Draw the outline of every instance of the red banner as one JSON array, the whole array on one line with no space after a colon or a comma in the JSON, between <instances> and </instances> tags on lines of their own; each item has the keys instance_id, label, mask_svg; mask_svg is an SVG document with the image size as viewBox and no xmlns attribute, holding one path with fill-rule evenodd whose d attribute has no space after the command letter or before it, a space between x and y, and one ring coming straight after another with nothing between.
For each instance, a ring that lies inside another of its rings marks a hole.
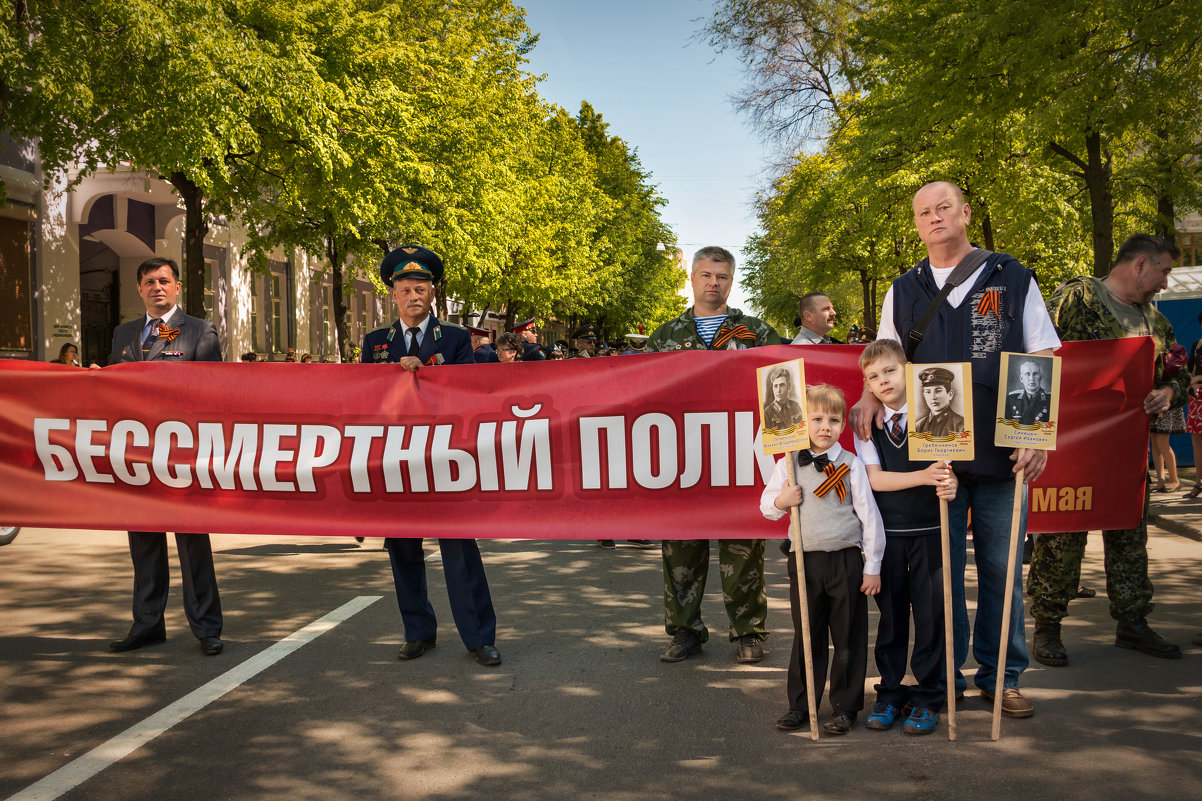
<instances>
[{"instance_id":1,"label":"red banner","mask_svg":"<svg viewBox=\"0 0 1202 801\"><path fill-rule=\"evenodd\" d=\"M131 363L93 371L30 362L0 362L0 521L28 526L266 534L591 539L751 538L784 536L785 528L760 517L758 498L774 461L759 452L755 368L799 356L797 347L779 346L742 351L684 352L561 362L426 367L413 375L394 365ZM1058 442L1046 473L1031 490L1031 530L1056 531L1132 527L1141 514L1148 428L1141 401L1151 388L1151 339L1065 344ZM855 345L802 350L809 383L830 382L856 400L862 388Z\"/></svg>"}]
</instances>

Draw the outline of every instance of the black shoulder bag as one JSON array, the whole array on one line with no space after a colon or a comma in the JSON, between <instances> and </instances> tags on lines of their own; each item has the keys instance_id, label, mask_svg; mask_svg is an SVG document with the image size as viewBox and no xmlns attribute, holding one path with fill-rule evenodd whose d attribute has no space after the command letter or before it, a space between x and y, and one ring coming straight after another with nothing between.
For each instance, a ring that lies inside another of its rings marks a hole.
<instances>
[{"instance_id":1,"label":"black shoulder bag","mask_svg":"<svg viewBox=\"0 0 1202 801\"><path fill-rule=\"evenodd\" d=\"M965 257L950 274L939 294L935 297L920 319L910 331L905 344L905 350L908 361L912 361L915 351L922 341L925 331L953 289L961 284L986 261L994 252L981 248L976 248Z\"/></svg>"}]
</instances>

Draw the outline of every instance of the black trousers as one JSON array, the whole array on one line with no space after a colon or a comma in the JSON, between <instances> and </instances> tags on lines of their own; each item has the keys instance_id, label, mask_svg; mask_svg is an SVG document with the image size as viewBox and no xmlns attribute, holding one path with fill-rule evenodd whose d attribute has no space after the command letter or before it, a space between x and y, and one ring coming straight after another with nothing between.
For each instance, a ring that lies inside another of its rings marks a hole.
<instances>
[{"instance_id":1,"label":"black trousers","mask_svg":"<svg viewBox=\"0 0 1202 801\"><path fill-rule=\"evenodd\" d=\"M134 572L133 607L133 624L129 633L136 636L165 636L164 616L169 590L169 573L165 532L131 532L128 536ZM201 533L175 533L182 580L185 613L192 633L198 638L221 635L223 621L209 536Z\"/></svg>"},{"instance_id":2,"label":"black trousers","mask_svg":"<svg viewBox=\"0 0 1202 801\"><path fill-rule=\"evenodd\" d=\"M938 711L944 706L946 694L941 542L938 534L907 537L887 537L882 567L882 591L876 597L880 618L874 657L882 680L875 686L878 702L889 703L901 708L908 702ZM914 641L910 664L918 687L903 686L909 648L911 615L914 622Z\"/></svg>"},{"instance_id":3,"label":"black trousers","mask_svg":"<svg viewBox=\"0 0 1202 801\"><path fill-rule=\"evenodd\" d=\"M807 594L812 651L814 659L815 703L820 706L828 671L828 646L833 643L833 655L830 660L830 684L829 695L832 711L858 712L864 707L864 689L867 661L867 598L861 591L863 560L859 548L852 547L834 552L807 552L803 555ZM787 690L790 708L808 715L800 605L797 599L797 578L794 558L790 555L788 559L791 610L794 628L794 636L787 680Z\"/></svg>"}]
</instances>

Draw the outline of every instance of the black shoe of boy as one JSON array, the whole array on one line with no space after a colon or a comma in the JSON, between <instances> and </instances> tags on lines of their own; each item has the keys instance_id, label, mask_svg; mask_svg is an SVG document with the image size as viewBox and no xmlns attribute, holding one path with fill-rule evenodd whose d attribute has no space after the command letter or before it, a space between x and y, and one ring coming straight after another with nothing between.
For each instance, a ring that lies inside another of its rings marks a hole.
<instances>
[{"instance_id":1,"label":"black shoe of boy","mask_svg":"<svg viewBox=\"0 0 1202 801\"><path fill-rule=\"evenodd\" d=\"M839 711L834 713L830 719L823 726L823 730L829 734L836 735L842 735L847 734L851 730L856 718L856 712Z\"/></svg>"}]
</instances>

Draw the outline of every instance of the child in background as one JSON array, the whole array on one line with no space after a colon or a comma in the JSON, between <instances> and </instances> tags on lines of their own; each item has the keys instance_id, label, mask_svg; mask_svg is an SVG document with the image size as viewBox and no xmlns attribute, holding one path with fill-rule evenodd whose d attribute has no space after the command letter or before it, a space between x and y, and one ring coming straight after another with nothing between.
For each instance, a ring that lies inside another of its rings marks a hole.
<instances>
[{"instance_id":1,"label":"child in background","mask_svg":"<svg viewBox=\"0 0 1202 801\"><path fill-rule=\"evenodd\" d=\"M778 460L773 476L761 497L760 510L768 520L780 520L792 506L799 509L812 650L814 658L815 704L819 704L827 675L828 632L835 649L830 665L830 701L833 715L822 727L828 734L841 735L849 732L863 706L867 656L867 599L880 591L880 565L885 546L884 530L862 462L837 443L845 425L846 403L839 389L825 384L807 388L807 422L811 448L796 453L796 485L786 483L789 454ZM778 729L792 732L808 725L809 718L795 559L790 555L788 568L794 636L787 682L789 709L776 723Z\"/></svg>"},{"instance_id":2,"label":"child in background","mask_svg":"<svg viewBox=\"0 0 1202 801\"><path fill-rule=\"evenodd\" d=\"M868 389L885 407L885 428L873 430L870 441L856 440L857 452L865 466L886 531L881 593L876 597L880 618L874 653L881 680L875 687L878 696L865 725L871 730L889 730L908 705L911 709L902 729L908 734L921 735L934 731L945 699L944 631L939 500L954 500L958 483L947 462L921 463L909 460L906 427L908 410L904 350L895 340L879 340L868 344L858 360ZM914 622L914 643L910 664L918 686L904 687L911 615Z\"/></svg>"}]
</instances>

